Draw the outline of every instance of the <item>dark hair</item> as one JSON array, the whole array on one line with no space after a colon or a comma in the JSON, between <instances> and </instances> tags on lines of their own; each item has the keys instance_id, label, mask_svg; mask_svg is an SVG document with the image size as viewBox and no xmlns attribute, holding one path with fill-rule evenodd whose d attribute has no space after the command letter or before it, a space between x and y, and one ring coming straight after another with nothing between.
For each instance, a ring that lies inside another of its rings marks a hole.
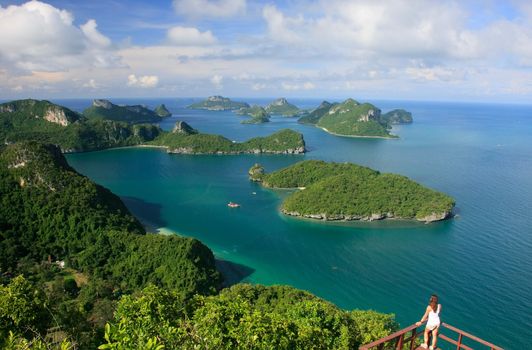
<instances>
[{"instance_id":1,"label":"dark hair","mask_svg":"<svg viewBox=\"0 0 532 350\"><path fill-rule=\"evenodd\" d=\"M429 304L434 311L436 311L438 303L438 296L436 294L432 294L429 300Z\"/></svg>"}]
</instances>

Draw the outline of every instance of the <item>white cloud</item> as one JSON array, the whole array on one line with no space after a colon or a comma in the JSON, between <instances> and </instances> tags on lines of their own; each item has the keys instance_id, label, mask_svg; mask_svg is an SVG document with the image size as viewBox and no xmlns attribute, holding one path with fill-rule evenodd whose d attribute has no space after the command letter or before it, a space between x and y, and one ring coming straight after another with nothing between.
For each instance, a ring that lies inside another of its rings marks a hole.
<instances>
[{"instance_id":1,"label":"white cloud","mask_svg":"<svg viewBox=\"0 0 532 350\"><path fill-rule=\"evenodd\" d=\"M246 9L246 0L174 0L173 3L175 9L178 14L193 17L230 17L235 15L244 13Z\"/></svg>"},{"instance_id":2,"label":"white cloud","mask_svg":"<svg viewBox=\"0 0 532 350\"><path fill-rule=\"evenodd\" d=\"M112 42L98 31L95 20L90 20L79 28L73 24L74 19L71 13L65 10L61 10L50 5L39 1L31 1L18 6L14 5L4 8L0 6L0 63L10 67L13 75L18 69L18 74L29 71L60 71L79 66L115 66L119 60L111 51L107 50Z\"/></svg>"},{"instance_id":3,"label":"white cloud","mask_svg":"<svg viewBox=\"0 0 532 350\"><path fill-rule=\"evenodd\" d=\"M310 82L298 83L287 82L283 82L282 81L281 86L284 90L290 91L307 90L312 90L316 87L314 83Z\"/></svg>"},{"instance_id":4,"label":"white cloud","mask_svg":"<svg viewBox=\"0 0 532 350\"><path fill-rule=\"evenodd\" d=\"M200 32L197 28L189 27L176 26L169 29L167 33L167 39L170 44L186 46L201 46L214 44L217 41L211 31Z\"/></svg>"},{"instance_id":5,"label":"white cloud","mask_svg":"<svg viewBox=\"0 0 532 350\"><path fill-rule=\"evenodd\" d=\"M210 80L213 85L216 89L222 89L223 87L223 76L217 74L213 76L212 76Z\"/></svg>"},{"instance_id":6,"label":"white cloud","mask_svg":"<svg viewBox=\"0 0 532 350\"><path fill-rule=\"evenodd\" d=\"M135 74L131 74L128 76L128 80L127 84L128 86L146 88L152 88L157 86L159 82L159 78L156 75L142 76L137 77Z\"/></svg>"},{"instance_id":7,"label":"white cloud","mask_svg":"<svg viewBox=\"0 0 532 350\"><path fill-rule=\"evenodd\" d=\"M85 88L97 89L100 86L96 83L95 79L90 79L90 80L83 84L82 86Z\"/></svg>"},{"instance_id":8,"label":"white cloud","mask_svg":"<svg viewBox=\"0 0 532 350\"><path fill-rule=\"evenodd\" d=\"M111 40L105 36L100 33L97 29L97 24L95 20L91 19L85 24L80 26L81 30L89 41L97 46L104 48L111 46Z\"/></svg>"}]
</instances>

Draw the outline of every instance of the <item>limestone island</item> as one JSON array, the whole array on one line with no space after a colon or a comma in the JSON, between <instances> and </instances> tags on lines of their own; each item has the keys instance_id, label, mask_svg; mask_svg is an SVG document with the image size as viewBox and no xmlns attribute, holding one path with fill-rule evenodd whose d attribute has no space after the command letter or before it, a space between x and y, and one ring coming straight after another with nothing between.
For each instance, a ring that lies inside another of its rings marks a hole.
<instances>
[{"instance_id":1,"label":"limestone island","mask_svg":"<svg viewBox=\"0 0 532 350\"><path fill-rule=\"evenodd\" d=\"M154 111L159 117L164 118L172 116L172 113L166 108L165 104L162 104L160 105L154 109Z\"/></svg>"},{"instance_id":2,"label":"limestone island","mask_svg":"<svg viewBox=\"0 0 532 350\"><path fill-rule=\"evenodd\" d=\"M263 167L256 163L249 171L250 180L260 182L264 187L276 189L299 189L291 194L282 202L281 209L283 214L326 221L341 220L345 221L358 220L369 221L387 219L402 219L415 220L427 223L446 219L450 217L455 203L454 199L447 195L425 187L401 175L378 172L369 168L350 163L331 163L315 160L307 160L271 173L265 173Z\"/></svg>"},{"instance_id":3,"label":"limestone island","mask_svg":"<svg viewBox=\"0 0 532 350\"><path fill-rule=\"evenodd\" d=\"M167 148L168 153L189 154L241 154L246 153L259 154L263 153L278 154L301 154L305 152L305 143L302 134L289 129L284 129L265 137L256 137L240 143L232 141L220 135L204 134L200 133L185 122L181 121L177 122L172 132L163 132L155 139L147 143L147 145L161 146Z\"/></svg>"},{"instance_id":4,"label":"limestone island","mask_svg":"<svg viewBox=\"0 0 532 350\"><path fill-rule=\"evenodd\" d=\"M84 110L83 114L86 118L91 119L109 120L133 123L156 123L162 121L163 118L171 115L164 105L160 106L154 111L149 109L145 106L141 105L122 106L114 104L107 100L103 99L94 99L92 106Z\"/></svg>"},{"instance_id":5,"label":"limestone island","mask_svg":"<svg viewBox=\"0 0 532 350\"><path fill-rule=\"evenodd\" d=\"M317 108L301 117L298 122L306 124L312 124L320 128L329 133L340 136L357 137L392 138L397 138L397 136L390 134L391 125L398 124L412 123L412 114L406 111L397 109L381 115L381 110L372 104L368 103L360 103L352 99L348 99L341 103L330 103L324 100Z\"/></svg>"},{"instance_id":6,"label":"limestone island","mask_svg":"<svg viewBox=\"0 0 532 350\"><path fill-rule=\"evenodd\" d=\"M194 103L187 107L191 109L201 109L215 111L233 110L237 110L243 108L250 108L249 104L242 102L237 102L225 97L219 96L211 96L203 101L198 102Z\"/></svg>"},{"instance_id":7,"label":"limestone island","mask_svg":"<svg viewBox=\"0 0 532 350\"><path fill-rule=\"evenodd\" d=\"M298 116L299 111L300 111L298 107L290 103L284 98L279 98L266 106L265 110L268 114L273 115L280 115L286 117L294 117Z\"/></svg>"},{"instance_id":8,"label":"limestone island","mask_svg":"<svg viewBox=\"0 0 532 350\"><path fill-rule=\"evenodd\" d=\"M263 107L257 105L253 105L255 106L240 109L236 111L237 116L238 115L250 116L251 119L244 120L240 123L245 124L259 124L263 123L270 122L270 116Z\"/></svg>"},{"instance_id":9,"label":"limestone island","mask_svg":"<svg viewBox=\"0 0 532 350\"><path fill-rule=\"evenodd\" d=\"M24 141L38 141L59 146L63 153L92 151L104 149L128 146L144 146L163 147L172 153L205 154L271 153L288 154L299 154L305 152L305 143L302 135L294 131L285 129L266 137L257 137L241 143L234 142L222 136L205 134L199 132L182 121L177 122L173 132L163 131L159 126L151 124L135 124L97 118L92 119L66 108L47 101L29 100L14 101L0 104L0 140L6 144Z\"/></svg>"}]
</instances>

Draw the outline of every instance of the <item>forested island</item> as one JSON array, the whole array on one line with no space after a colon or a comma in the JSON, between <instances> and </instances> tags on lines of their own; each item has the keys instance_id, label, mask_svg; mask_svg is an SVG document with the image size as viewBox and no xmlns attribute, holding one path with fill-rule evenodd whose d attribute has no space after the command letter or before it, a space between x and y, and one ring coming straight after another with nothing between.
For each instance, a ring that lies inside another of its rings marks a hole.
<instances>
[{"instance_id":1,"label":"forested island","mask_svg":"<svg viewBox=\"0 0 532 350\"><path fill-rule=\"evenodd\" d=\"M265 108L266 112L272 115L281 115L287 117L292 117L297 116L298 112L300 111L298 107L290 103L284 98L279 98L269 104Z\"/></svg>"},{"instance_id":2,"label":"forested island","mask_svg":"<svg viewBox=\"0 0 532 350\"><path fill-rule=\"evenodd\" d=\"M382 173L369 168L349 163L331 163L315 160L301 161L286 168L267 174L261 166L256 164L249 171L250 179L259 182L264 186L269 188L300 189L287 197L282 204L281 210L284 214L288 215L328 221L335 220L364 220L368 221L386 219L408 219L426 222L432 222L446 219L450 217L455 203L452 198L444 194L427 188L402 175Z\"/></svg>"},{"instance_id":3,"label":"forested island","mask_svg":"<svg viewBox=\"0 0 532 350\"><path fill-rule=\"evenodd\" d=\"M395 124L407 124L413 121L411 113L401 109L393 110L385 114L381 114L381 110L370 103L360 103L352 99L348 99L341 103L331 103L324 101L315 109L301 116L298 122L305 124L312 124L332 134L341 136L364 137L397 138L397 136L390 134L391 126Z\"/></svg>"},{"instance_id":4,"label":"forested island","mask_svg":"<svg viewBox=\"0 0 532 350\"><path fill-rule=\"evenodd\" d=\"M115 194L79 174L69 166L58 147L35 142L21 142L0 147L0 347L7 349L162 349L343 349L353 349L397 330L398 326L392 315L360 310L345 311L311 294L291 287L238 284L222 290L223 276L217 271L212 251L196 239L146 233L144 228Z\"/></svg>"},{"instance_id":5,"label":"forested island","mask_svg":"<svg viewBox=\"0 0 532 350\"><path fill-rule=\"evenodd\" d=\"M188 108L193 109L202 109L214 111L233 110L237 110L241 108L250 108L249 104L242 102L232 101L231 99L221 96L211 96L206 99L202 101L191 104Z\"/></svg>"},{"instance_id":6,"label":"forested island","mask_svg":"<svg viewBox=\"0 0 532 350\"><path fill-rule=\"evenodd\" d=\"M132 123L156 123L162 121L163 118L171 116L171 114L164 105L160 105L153 111L142 105L122 106L116 105L105 99L94 99L92 106L84 110L83 114L86 118L91 119L109 120Z\"/></svg>"},{"instance_id":7,"label":"forested island","mask_svg":"<svg viewBox=\"0 0 532 350\"><path fill-rule=\"evenodd\" d=\"M253 105L255 106L240 109L236 111L236 114L241 115L249 116L252 118L243 121L240 123L247 124L259 124L263 123L270 122L270 114L262 107L257 105Z\"/></svg>"},{"instance_id":8,"label":"forested island","mask_svg":"<svg viewBox=\"0 0 532 350\"><path fill-rule=\"evenodd\" d=\"M267 137L257 137L241 143L236 143L220 135L203 134L189 126L182 130L178 130L182 122L177 122L176 127L172 132L163 131L159 126L151 124L138 124L109 120L102 118L88 118L66 108L47 101L27 100L20 100L11 102L0 104L0 139L5 143L33 140L57 145L65 152L81 152L98 150L117 147L146 145L165 147L171 153L204 154L272 153L298 154L305 152L305 144L302 135L292 130L285 130L279 131Z\"/></svg>"}]
</instances>

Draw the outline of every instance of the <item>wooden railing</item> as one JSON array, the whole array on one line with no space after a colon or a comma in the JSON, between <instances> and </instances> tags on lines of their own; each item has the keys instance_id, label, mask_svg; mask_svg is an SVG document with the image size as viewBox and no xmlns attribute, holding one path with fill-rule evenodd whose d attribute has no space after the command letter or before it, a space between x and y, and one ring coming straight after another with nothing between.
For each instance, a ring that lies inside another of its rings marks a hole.
<instances>
[{"instance_id":1,"label":"wooden railing","mask_svg":"<svg viewBox=\"0 0 532 350\"><path fill-rule=\"evenodd\" d=\"M391 349L398 350L413 350L418 348L418 338L422 338L424 330L422 325L418 326L414 324L383 338L366 345L361 346L358 350L369 350L373 349L382 350L387 350ZM461 330L445 323L441 323L440 330L444 328L456 333L458 337L456 340L439 332L438 337L442 340L456 346L456 350L474 350L470 346L463 344L463 340L467 339L485 346L491 350L504 350L504 349Z\"/></svg>"}]
</instances>

